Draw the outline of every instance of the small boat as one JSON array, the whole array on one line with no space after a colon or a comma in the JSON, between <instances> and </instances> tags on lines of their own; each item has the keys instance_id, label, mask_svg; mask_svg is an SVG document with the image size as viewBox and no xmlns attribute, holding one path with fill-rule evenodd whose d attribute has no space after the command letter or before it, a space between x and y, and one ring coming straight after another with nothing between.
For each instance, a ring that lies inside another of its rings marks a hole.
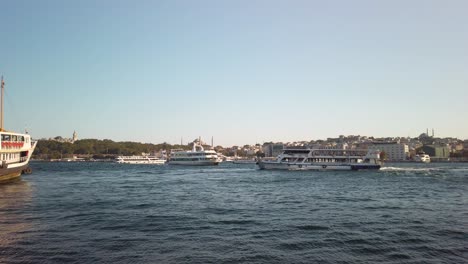
<instances>
[{"instance_id":1,"label":"small boat","mask_svg":"<svg viewBox=\"0 0 468 264\"><path fill-rule=\"evenodd\" d=\"M261 159L257 162L260 169L293 170L366 170L379 170L381 166L380 161L380 152L377 150L372 150L324 149L295 148L285 148L276 160L269 160Z\"/></svg>"},{"instance_id":2,"label":"small boat","mask_svg":"<svg viewBox=\"0 0 468 264\"><path fill-rule=\"evenodd\" d=\"M221 162L216 151L212 150L206 150L200 145L195 142L194 141L192 150L185 150L177 149L171 150L170 157L168 163L170 165L178 165L199 166L204 166L217 165Z\"/></svg>"},{"instance_id":3,"label":"small boat","mask_svg":"<svg viewBox=\"0 0 468 264\"><path fill-rule=\"evenodd\" d=\"M117 163L128 164L150 164L161 165L165 164L166 160L155 156L119 156L115 159Z\"/></svg>"},{"instance_id":4,"label":"small boat","mask_svg":"<svg viewBox=\"0 0 468 264\"><path fill-rule=\"evenodd\" d=\"M0 183L1 183L17 179L23 174L30 174L32 171L29 165L29 161L38 142L32 140L30 135L26 133L17 133L5 130L4 128L3 107L4 82L2 76L1 83L1 97L0 130Z\"/></svg>"},{"instance_id":5,"label":"small boat","mask_svg":"<svg viewBox=\"0 0 468 264\"><path fill-rule=\"evenodd\" d=\"M430 156L424 153L424 152L420 152L422 153L419 153L413 157L413 160L417 162L428 163L431 161Z\"/></svg>"}]
</instances>

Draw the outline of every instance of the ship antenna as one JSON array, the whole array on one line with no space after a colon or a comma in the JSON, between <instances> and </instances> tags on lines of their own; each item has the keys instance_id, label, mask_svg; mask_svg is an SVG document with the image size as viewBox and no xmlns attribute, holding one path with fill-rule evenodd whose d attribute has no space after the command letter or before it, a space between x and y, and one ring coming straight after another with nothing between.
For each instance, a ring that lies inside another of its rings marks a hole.
<instances>
[{"instance_id":1,"label":"ship antenna","mask_svg":"<svg viewBox=\"0 0 468 264\"><path fill-rule=\"evenodd\" d=\"M4 96L4 84L5 84L3 79L3 75L2 74L1 81L1 97L0 104L1 102L0 111L0 131L3 131L4 129L4 121L3 114L4 104L3 100Z\"/></svg>"}]
</instances>

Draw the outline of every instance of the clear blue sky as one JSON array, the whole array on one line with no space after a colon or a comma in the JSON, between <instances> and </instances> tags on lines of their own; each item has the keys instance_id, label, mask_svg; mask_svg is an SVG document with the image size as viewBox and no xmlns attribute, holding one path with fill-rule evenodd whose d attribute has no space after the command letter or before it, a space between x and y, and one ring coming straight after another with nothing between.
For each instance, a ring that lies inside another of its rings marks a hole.
<instances>
[{"instance_id":1,"label":"clear blue sky","mask_svg":"<svg viewBox=\"0 0 468 264\"><path fill-rule=\"evenodd\" d=\"M468 1L393 0L389 1L257 1L253 0L229 1L120 1L110 0L50 1L0 1L0 74L4 75L7 89L5 124L7 129L20 131L27 127L35 138L58 136L70 137L75 129L80 138L91 138L160 143L179 143L182 136L185 142L200 136L208 142L213 135L216 144L226 145L318 139L353 134L372 136L417 136L428 128L435 129L436 136L468 138Z\"/></svg>"}]
</instances>

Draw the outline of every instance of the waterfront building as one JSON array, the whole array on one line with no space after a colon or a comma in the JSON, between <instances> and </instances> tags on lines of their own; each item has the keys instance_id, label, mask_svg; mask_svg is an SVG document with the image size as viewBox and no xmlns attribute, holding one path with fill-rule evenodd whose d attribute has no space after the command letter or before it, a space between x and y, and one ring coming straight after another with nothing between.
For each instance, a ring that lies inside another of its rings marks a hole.
<instances>
[{"instance_id":1,"label":"waterfront building","mask_svg":"<svg viewBox=\"0 0 468 264\"><path fill-rule=\"evenodd\" d=\"M454 143L451 146L451 152L454 153L460 152L463 151L464 147L462 143L458 142Z\"/></svg>"},{"instance_id":2,"label":"waterfront building","mask_svg":"<svg viewBox=\"0 0 468 264\"><path fill-rule=\"evenodd\" d=\"M373 142L373 144L369 146L369 149L378 150L385 153L386 155L386 160L389 161L403 161L408 159L409 155L409 148L407 144L405 144L398 142Z\"/></svg>"},{"instance_id":3,"label":"waterfront building","mask_svg":"<svg viewBox=\"0 0 468 264\"><path fill-rule=\"evenodd\" d=\"M258 150L254 148L248 148L244 150L247 156L254 156L257 152Z\"/></svg>"},{"instance_id":4,"label":"waterfront building","mask_svg":"<svg viewBox=\"0 0 468 264\"><path fill-rule=\"evenodd\" d=\"M466 149L468 149L468 139L464 140L462 144L463 144L463 148Z\"/></svg>"},{"instance_id":5,"label":"waterfront building","mask_svg":"<svg viewBox=\"0 0 468 264\"><path fill-rule=\"evenodd\" d=\"M51 140L56 141L62 143L72 143L72 144L78 140L78 136L75 130L71 138L64 138L60 136L57 136L53 138L49 138L48 140Z\"/></svg>"}]
</instances>

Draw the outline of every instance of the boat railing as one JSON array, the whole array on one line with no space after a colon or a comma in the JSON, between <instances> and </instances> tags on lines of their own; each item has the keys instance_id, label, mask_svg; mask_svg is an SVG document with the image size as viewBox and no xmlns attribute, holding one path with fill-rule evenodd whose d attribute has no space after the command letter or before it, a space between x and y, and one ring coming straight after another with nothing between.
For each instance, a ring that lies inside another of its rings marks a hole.
<instances>
[{"instance_id":1,"label":"boat railing","mask_svg":"<svg viewBox=\"0 0 468 264\"><path fill-rule=\"evenodd\" d=\"M187 150L181 149L172 149L171 148L170 153L179 152L185 151Z\"/></svg>"},{"instance_id":2,"label":"boat railing","mask_svg":"<svg viewBox=\"0 0 468 264\"><path fill-rule=\"evenodd\" d=\"M2 141L1 144L2 149L19 149L23 147L24 146L24 142L22 141Z\"/></svg>"},{"instance_id":3,"label":"boat railing","mask_svg":"<svg viewBox=\"0 0 468 264\"><path fill-rule=\"evenodd\" d=\"M346 150L340 149L311 149L311 153L317 155L322 155L341 156L363 156L367 154L368 152L368 150L355 149L349 149L351 150L345 149Z\"/></svg>"}]
</instances>

